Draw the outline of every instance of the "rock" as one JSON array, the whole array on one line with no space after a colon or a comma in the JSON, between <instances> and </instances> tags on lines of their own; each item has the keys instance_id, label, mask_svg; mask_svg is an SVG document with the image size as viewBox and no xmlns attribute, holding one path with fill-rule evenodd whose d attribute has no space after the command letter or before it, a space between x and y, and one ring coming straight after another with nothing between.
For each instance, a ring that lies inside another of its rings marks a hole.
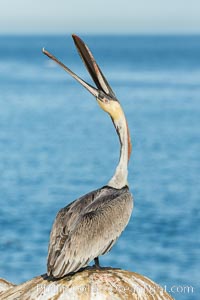
<instances>
[{"instance_id":1,"label":"rock","mask_svg":"<svg viewBox=\"0 0 200 300\"><path fill-rule=\"evenodd\" d=\"M168 294L158 285L146 277L133 272L110 268L103 268L99 270L92 268L88 268L83 271L70 275L58 280L53 280L46 275L39 276L18 286L13 287L1 294L0 300L46 300L50 299L57 300L121 300L125 299L136 300L173 300L173 298Z\"/></svg>"},{"instance_id":2,"label":"rock","mask_svg":"<svg viewBox=\"0 0 200 300\"><path fill-rule=\"evenodd\" d=\"M9 282L4 279L0 278L0 295L4 292L10 288L15 286L15 285Z\"/></svg>"}]
</instances>

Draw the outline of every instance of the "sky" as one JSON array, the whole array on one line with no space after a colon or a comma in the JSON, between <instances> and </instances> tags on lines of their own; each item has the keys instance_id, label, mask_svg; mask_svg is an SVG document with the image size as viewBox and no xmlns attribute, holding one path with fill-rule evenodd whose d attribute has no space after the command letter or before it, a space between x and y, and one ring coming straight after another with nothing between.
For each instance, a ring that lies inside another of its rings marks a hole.
<instances>
[{"instance_id":1,"label":"sky","mask_svg":"<svg viewBox=\"0 0 200 300\"><path fill-rule=\"evenodd\" d=\"M119 0L53 0L0 0L0 34L36 34L40 33L57 34L76 32L87 34L103 33L140 34L196 34L200 33L200 0Z\"/></svg>"}]
</instances>

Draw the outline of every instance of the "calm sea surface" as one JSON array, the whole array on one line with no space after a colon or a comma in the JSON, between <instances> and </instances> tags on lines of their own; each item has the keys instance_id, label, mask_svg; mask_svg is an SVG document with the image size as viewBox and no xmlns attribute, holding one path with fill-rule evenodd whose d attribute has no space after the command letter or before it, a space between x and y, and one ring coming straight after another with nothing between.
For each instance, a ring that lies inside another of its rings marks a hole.
<instances>
[{"instance_id":1,"label":"calm sea surface","mask_svg":"<svg viewBox=\"0 0 200 300\"><path fill-rule=\"evenodd\" d=\"M101 258L101 265L122 268L141 273L157 282L169 291L175 299L200 300L200 267L199 263L200 251L200 66L200 36L182 37L152 37L129 36L91 37L87 36L83 39L88 43L102 69L122 104L126 113L132 137L133 151L129 167L129 184L135 200L135 206L130 223L110 253ZM1 36L0 41L0 206L0 276L15 283L19 283L46 272L46 257L50 230L57 211L81 195L106 184L113 174L119 155L119 144L112 123L107 115L100 110L94 98L63 71L42 54L41 50L44 46L62 60L73 70L86 80L90 80L69 36L59 36L11 37Z\"/></svg>"}]
</instances>

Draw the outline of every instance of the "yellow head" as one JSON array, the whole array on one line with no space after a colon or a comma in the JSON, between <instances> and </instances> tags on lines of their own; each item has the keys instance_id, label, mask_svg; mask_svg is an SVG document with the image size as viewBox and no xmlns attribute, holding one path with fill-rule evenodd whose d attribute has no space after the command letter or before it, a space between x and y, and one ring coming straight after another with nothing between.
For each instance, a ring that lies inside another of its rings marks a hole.
<instances>
[{"instance_id":1,"label":"yellow head","mask_svg":"<svg viewBox=\"0 0 200 300\"><path fill-rule=\"evenodd\" d=\"M119 102L115 100L107 100L105 97L102 102L102 99L97 99L97 101L100 107L106 112L110 115L114 122L115 121L119 120L122 117L124 116L124 113L121 106Z\"/></svg>"}]
</instances>

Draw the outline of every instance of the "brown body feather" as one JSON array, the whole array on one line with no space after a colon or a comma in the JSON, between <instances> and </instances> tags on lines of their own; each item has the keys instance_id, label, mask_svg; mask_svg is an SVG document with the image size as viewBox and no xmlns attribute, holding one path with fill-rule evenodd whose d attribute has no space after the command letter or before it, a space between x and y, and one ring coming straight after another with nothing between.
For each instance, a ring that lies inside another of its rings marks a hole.
<instances>
[{"instance_id":1,"label":"brown body feather","mask_svg":"<svg viewBox=\"0 0 200 300\"><path fill-rule=\"evenodd\" d=\"M106 186L94 191L78 199L59 211L57 215L51 231L48 255L48 274L58 278L62 277L67 274L78 270L86 265L95 258L108 252L116 241L126 226L130 218L133 206L133 199L127 186L119 190Z\"/></svg>"}]
</instances>

